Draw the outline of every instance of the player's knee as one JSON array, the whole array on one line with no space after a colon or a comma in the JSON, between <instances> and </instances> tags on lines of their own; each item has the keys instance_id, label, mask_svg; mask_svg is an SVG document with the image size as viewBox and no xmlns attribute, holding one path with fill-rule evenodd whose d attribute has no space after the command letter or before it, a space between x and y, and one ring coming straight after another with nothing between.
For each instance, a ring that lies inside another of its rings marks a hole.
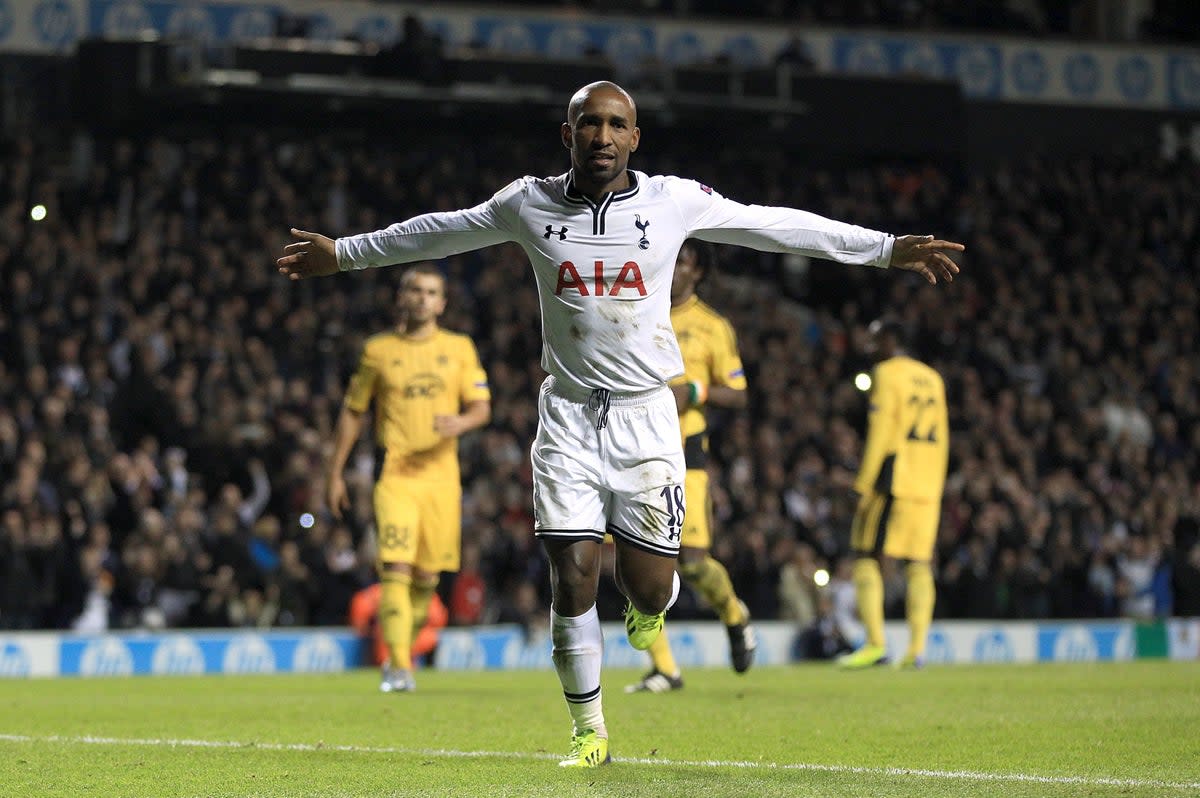
<instances>
[{"instance_id":1,"label":"player's knee","mask_svg":"<svg viewBox=\"0 0 1200 798\"><path fill-rule=\"evenodd\" d=\"M664 582L644 583L633 585L627 585L629 599L640 612L647 614L658 614L666 609L671 600L673 592L673 585L671 579Z\"/></svg>"},{"instance_id":2,"label":"player's knee","mask_svg":"<svg viewBox=\"0 0 1200 798\"><path fill-rule=\"evenodd\" d=\"M590 591L591 586L595 583L594 575L589 573L584 568L570 567L561 567L557 569L554 587L556 596L567 596L574 597L579 596Z\"/></svg>"},{"instance_id":3,"label":"player's knee","mask_svg":"<svg viewBox=\"0 0 1200 798\"><path fill-rule=\"evenodd\" d=\"M669 585L665 589L659 588L646 592L641 592L637 598L633 599L635 605L641 612L652 615L660 613L666 610L670 602L673 591Z\"/></svg>"},{"instance_id":4,"label":"player's knee","mask_svg":"<svg viewBox=\"0 0 1200 798\"><path fill-rule=\"evenodd\" d=\"M412 580L413 584L426 589L435 589L439 581L439 575L415 568L412 571Z\"/></svg>"},{"instance_id":5,"label":"player's knee","mask_svg":"<svg viewBox=\"0 0 1200 798\"><path fill-rule=\"evenodd\" d=\"M411 565L406 563L386 561L382 561L377 564L377 571L382 582L395 581L411 582L413 578L413 569Z\"/></svg>"},{"instance_id":6,"label":"player's knee","mask_svg":"<svg viewBox=\"0 0 1200 798\"><path fill-rule=\"evenodd\" d=\"M553 567L553 589L556 607L585 611L594 603L597 580L596 565L590 562L571 558L565 558Z\"/></svg>"},{"instance_id":7,"label":"player's knee","mask_svg":"<svg viewBox=\"0 0 1200 798\"><path fill-rule=\"evenodd\" d=\"M703 558L687 561L681 556L678 570L682 579L690 585L695 584L700 578L705 570L705 559Z\"/></svg>"}]
</instances>

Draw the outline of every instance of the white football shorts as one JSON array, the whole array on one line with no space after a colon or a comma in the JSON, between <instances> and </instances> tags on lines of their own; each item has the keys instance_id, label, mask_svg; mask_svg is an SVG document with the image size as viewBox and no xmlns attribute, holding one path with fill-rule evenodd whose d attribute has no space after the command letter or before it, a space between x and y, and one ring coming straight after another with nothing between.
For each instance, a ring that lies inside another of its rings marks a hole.
<instances>
[{"instance_id":1,"label":"white football shorts","mask_svg":"<svg viewBox=\"0 0 1200 798\"><path fill-rule=\"evenodd\" d=\"M665 386L641 392L624 394L570 387L551 376L544 381L538 398L539 426L532 450L535 532L539 537L564 540L581 539L602 542L606 531L617 541L662 556L678 556L685 509L684 492L685 466L676 404L671 390Z\"/></svg>"}]
</instances>

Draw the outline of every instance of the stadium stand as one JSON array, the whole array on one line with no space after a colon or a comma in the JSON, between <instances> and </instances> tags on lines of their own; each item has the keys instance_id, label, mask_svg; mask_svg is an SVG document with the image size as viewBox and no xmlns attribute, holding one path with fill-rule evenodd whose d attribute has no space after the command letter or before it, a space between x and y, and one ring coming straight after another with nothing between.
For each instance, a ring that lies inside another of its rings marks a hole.
<instances>
[{"instance_id":1,"label":"stadium stand","mask_svg":"<svg viewBox=\"0 0 1200 798\"><path fill-rule=\"evenodd\" d=\"M904 31L981 32L1015 35L1176 42L1195 41L1200 32L1200 10L1185 0L1161 0L1149 3L1109 2L1101 0L851 0L748 0L737 4L735 13L723 0L597 0L508 0L490 5L518 8L560 9L606 14L650 14L685 17L753 19L784 21L798 27L821 25L855 28L865 27Z\"/></svg>"},{"instance_id":2,"label":"stadium stand","mask_svg":"<svg viewBox=\"0 0 1200 798\"><path fill-rule=\"evenodd\" d=\"M320 507L322 463L342 388L364 336L389 324L398 269L339 277L320 285L288 284L271 267L290 222L335 233L372 229L419 211L471 206L521 172L556 174L564 162L542 137L515 140L419 131L308 135L255 128L231 134L197 126L120 135L13 136L3 140L0 186L0 629L344 624L352 594L371 581L369 492L373 454L364 442L351 469L356 516L336 525ZM919 353L946 376L952 410L953 457L936 560L941 617L1020 618L1200 614L1200 295L1200 221L1193 201L1198 165L1142 157L1020 162L960 179L935 167L908 164L794 171L694 162L699 153L650 147L639 168L705 176L728 196L789 204L883 229L924 228L967 243L972 258L953 292L727 248L709 295L738 329L751 387L750 410L714 419L716 549L756 618L788 617L807 625L821 604L810 574L844 559L865 404L852 379L869 364L861 351L865 325L886 307L918 330ZM446 326L474 336L494 386L494 423L464 442L464 576L445 582L452 623L543 615L549 579L531 528L528 453L540 373L536 297L521 251L502 247L445 261L452 294ZM898 612L895 574L885 574L891 615Z\"/></svg>"}]
</instances>

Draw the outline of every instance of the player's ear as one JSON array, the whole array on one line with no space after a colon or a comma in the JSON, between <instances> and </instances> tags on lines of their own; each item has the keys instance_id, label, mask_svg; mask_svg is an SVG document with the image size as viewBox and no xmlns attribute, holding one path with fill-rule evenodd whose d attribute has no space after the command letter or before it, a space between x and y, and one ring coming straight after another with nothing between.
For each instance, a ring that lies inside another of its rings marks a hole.
<instances>
[{"instance_id":1,"label":"player's ear","mask_svg":"<svg viewBox=\"0 0 1200 798\"><path fill-rule=\"evenodd\" d=\"M631 140L630 148L630 152L636 151L640 141L640 128L635 126L633 130L633 134Z\"/></svg>"},{"instance_id":2,"label":"player's ear","mask_svg":"<svg viewBox=\"0 0 1200 798\"><path fill-rule=\"evenodd\" d=\"M568 122L564 122L561 126L560 132L562 143L568 150L572 149L572 130L571 126Z\"/></svg>"}]
</instances>

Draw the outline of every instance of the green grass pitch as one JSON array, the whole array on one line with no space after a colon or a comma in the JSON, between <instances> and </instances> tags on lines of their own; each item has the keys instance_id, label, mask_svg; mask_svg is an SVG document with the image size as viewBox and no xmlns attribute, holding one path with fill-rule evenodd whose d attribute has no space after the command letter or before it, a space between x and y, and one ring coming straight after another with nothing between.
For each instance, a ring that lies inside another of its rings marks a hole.
<instances>
[{"instance_id":1,"label":"green grass pitch","mask_svg":"<svg viewBox=\"0 0 1200 798\"><path fill-rule=\"evenodd\" d=\"M416 694L378 694L376 672L362 670L345 674L0 681L0 796L483 796L689 796L1038 796L1200 796L1200 664L1144 661L1123 664L943 667L904 673L881 668L851 674L816 665L754 669L741 678L726 670L689 670L684 691L663 695L625 695L620 688L638 674L606 671L603 683L614 763L601 769L564 771L555 764L568 745L569 719L553 672L421 673Z\"/></svg>"}]
</instances>

